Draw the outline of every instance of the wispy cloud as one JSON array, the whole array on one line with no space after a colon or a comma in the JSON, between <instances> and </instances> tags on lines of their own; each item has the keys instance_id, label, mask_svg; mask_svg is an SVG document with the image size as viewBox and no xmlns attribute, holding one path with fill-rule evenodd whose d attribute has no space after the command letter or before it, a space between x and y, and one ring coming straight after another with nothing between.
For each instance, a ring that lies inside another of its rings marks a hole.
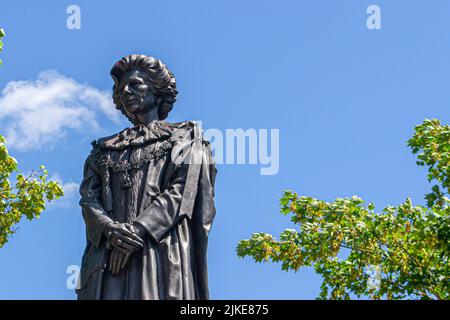
<instances>
[{"instance_id":1,"label":"wispy cloud","mask_svg":"<svg viewBox=\"0 0 450 320\"><path fill-rule=\"evenodd\" d=\"M49 70L40 73L36 80L18 81L10 81L2 91L0 97L0 118L2 130L1 134L6 135L10 147L19 150L24 151L53 146L55 142L66 136L68 131L96 130L100 128L97 121L98 113L104 114L107 118L117 124L121 121L120 114L114 107L109 90L99 90L89 85L80 83L53 70Z\"/></svg>"}]
</instances>

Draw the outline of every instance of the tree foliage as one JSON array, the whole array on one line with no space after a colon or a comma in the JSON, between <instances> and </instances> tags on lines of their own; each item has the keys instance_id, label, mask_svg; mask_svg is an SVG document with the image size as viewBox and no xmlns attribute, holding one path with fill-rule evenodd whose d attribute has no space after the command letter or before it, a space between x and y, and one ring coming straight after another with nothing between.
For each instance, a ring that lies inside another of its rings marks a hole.
<instances>
[{"instance_id":1,"label":"tree foliage","mask_svg":"<svg viewBox=\"0 0 450 320\"><path fill-rule=\"evenodd\" d=\"M16 232L17 228L14 226L19 222L23 216L30 220L39 217L46 205L46 201L51 201L63 196L63 189L57 182L51 181L47 181L48 172L43 165L38 171L34 171L27 175L19 172L17 160L9 155L6 145L6 141L4 137L0 136L0 248L7 242L9 237Z\"/></svg>"},{"instance_id":2,"label":"tree foliage","mask_svg":"<svg viewBox=\"0 0 450 320\"><path fill-rule=\"evenodd\" d=\"M250 256L257 262L280 262L283 270L298 270L302 267L313 266L316 272L323 277L319 299L350 299L351 295L376 299L450 299L450 275L449 260L450 244L449 201L448 196L450 189L450 126L440 124L439 120L425 120L422 124L415 127L415 132L408 144L418 159L417 164L428 167L428 181L436 183L426 196L427 206L414 205L410 199L397 206L389 206L377 212L374 205L355 196L351 198L338 198L332 202L328 202L304 196L291 191L285 191L280 201L282 215L290 214L292 221L299 229L288 229L282 232L278 240L268 233L254 233L250 239L242 240L238 243L237 252L239 257Z\"/></svg>"},{"instance_id":3,"label":"tree foliage","mask_svg":"<svg viewBox=\"0 0 450 320\"><path fill-rule=\"evenodd\" d=\"M3 44L2 39L5 35L5 33L3 29L1 27L0 30L0 53L3 49ZM0 58L0 65L2 64L2 60Z\"/></svg>"}]
</instances>

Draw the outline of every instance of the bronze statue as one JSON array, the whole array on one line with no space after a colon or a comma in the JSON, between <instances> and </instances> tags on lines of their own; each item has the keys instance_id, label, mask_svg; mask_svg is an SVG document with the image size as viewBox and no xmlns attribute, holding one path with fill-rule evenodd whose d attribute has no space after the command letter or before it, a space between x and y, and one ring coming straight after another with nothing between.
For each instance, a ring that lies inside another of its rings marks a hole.
<instances>
[{"instance_id":1,"label":"bronze statue","mask_svg":"<svg viewBox=\"0 0 450 320\"><path fill-rule=\"evenodd\" d=\"M177 93L175 77L160 60L148 56L132 54L118 61L111 70L111 75L114 80L113 99L116 107L132 122L133 126L111 136L93 141L93 149L85 162L83 182L80 187L82 213L86 226L87 244L83 256L77 293L79 299L209 299L206 258L208 235L215 215L214 196L214 181L217 172L208 142L202 138L201 128L194 122L169 123L165 121L176 100Z\"/></svg>"}]
</instances>

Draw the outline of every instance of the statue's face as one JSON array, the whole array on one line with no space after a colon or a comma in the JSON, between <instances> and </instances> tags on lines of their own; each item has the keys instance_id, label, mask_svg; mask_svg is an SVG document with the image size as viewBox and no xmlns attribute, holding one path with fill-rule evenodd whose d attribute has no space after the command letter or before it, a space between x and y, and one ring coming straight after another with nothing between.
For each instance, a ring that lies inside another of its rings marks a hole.
<instances>
[{"instance_id":1,"label":"statue's face","mask_svg":"<svg viewBox=\"0 0 450 320\"><path fill-rule=\"evenodd\" d=\"M138 113L144 113L149 112L152 108L157 107L156 102L156 98L154 94L154 90L144 71L136 70L132 70L123 74L120 80L119 89L119 94L121 102L128 112L133 114Z\"/></svg>"}]
</instances>

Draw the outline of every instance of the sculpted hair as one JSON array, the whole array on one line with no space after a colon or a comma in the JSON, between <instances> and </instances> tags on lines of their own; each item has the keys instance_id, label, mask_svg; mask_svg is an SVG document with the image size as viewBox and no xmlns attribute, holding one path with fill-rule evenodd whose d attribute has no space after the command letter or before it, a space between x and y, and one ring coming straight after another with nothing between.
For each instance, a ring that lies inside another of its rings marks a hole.
<instances>
[{"instance_id":1,"label":"sculpted hair","mask_svg":"<svg viewBox=\"0 0 450 320\"><path fill-rule=\"evenodd\" d=\"M131 70L139 70L146 73L151 84L156 92L156 97L160 98L161 100L158 111L158 115L161 120L166 118L173 107L178 93L176 86L176 81L174 75L168 70L167 66L158 59L145 55L131 54L116 62L112 68L110 73L114 81L113 92L113 100L117 108L133 123L134 118L133 115L126 111L120 100L119 89L120 80L123 74Z\"/></svg>"}]
</instances>

